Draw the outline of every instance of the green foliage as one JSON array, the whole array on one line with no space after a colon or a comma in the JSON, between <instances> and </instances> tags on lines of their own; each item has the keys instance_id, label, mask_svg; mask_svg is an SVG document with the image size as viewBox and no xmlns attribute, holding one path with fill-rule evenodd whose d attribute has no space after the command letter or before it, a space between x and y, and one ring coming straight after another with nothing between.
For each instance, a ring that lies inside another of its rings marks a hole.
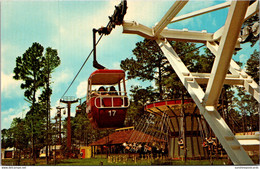
<instances>
[{"instance_id":1,"label":"green foliage","mask_svg":"<svg viewBox=\"0 0 260 169\"><path fill-rule=\"evenodd\" d=\"M136 57L136 59L133 58L122 61L120 65L122 69L127 71L127 77L128 79L137 78L144 81L145 80L156 80L160 79L154 75L159 73L158 69L162 67L163 54L158 46L155 41L153 41L145 39L143 42L140 42L136 43L136 47L133 51L133 53Z\"/></svg>"},{"instance_id":2,"label":"green foliage","mask_svg":"<svg viewBox=\"0 0 260 169\"><path fill-rule=\"evenodd\" d=\"M11 124L11 131L13 135L15 146L18 149L23 150L28 147L29 138L30 138L28 134L24 128L26 128L26 124L24 119L18 118L14 118Z\"/></svg>"},{"instance_id":3,"label":"green foliage","mask_svg":"<svg viewBox=\"0 0 260 169\"><path fill-rule=\"evenodd\" d=\"M49 47L45 49L47 50L46 51L45 56L43 61L44 67L44 72L46 75L49 74L53 73L54 69L58 67L59 66L61 62L56 49L53 49Z\"/></svg>"},{"instance_id":4,"label":"green foliage","mask_svg":"<svg viewBox=\"0 0 260 169\"><path fill-rule=\"evenodd\" d=\"M48 116L46 116L50 110L50 96L52 93L50 86L50 82L51 74L54 70L60 63L60 59L58 56L57 50L49 47L46 50L45 54L43 54L44 50L43 46L35 41L32 46L27 49L23 55L16 58L16 65L14 69L14 74L13 78L16 80L22 80L21 89L25 89L24 95L28 102L31 103L30 108L26 115L25 119L22 119L22 122L17 121L17 119L13 120L13 128L12 134L16 133L14 138L15 138L16 143L23 140L20 134L24 134L23 132L17 133L17 131L21 130L21 125L24 132L27 133L25 138L32 137L33 156L35 157L35 148L40 149L44 147L44 143L46 139L44 136L46 132L50 132L46 128L46 121L48 120ZM38 100L36 98L36 92L42 89L42 92ZM27 140L28 145L29 140Z\"/></svg>"},{"instance_id":5,"label":"green foliage","mask_svg":"<svg viewBox=\"0 0 260 169\"><path fill-rule=\"evenodd\" d=\"M46 51L42 61L43 66L44 86L44 87L41 94L39 98L39 102L45 107L46 114L47 112L48 107L49 106L50 109L50 97L52 93L52 90L50 86L51 80L51 73L53 73L54 69L55 69L59 66L61 62L56 49L53 49L49 47L45 49L47 50ZM48 106L46 105L48 104Z\"/></svg>"},{"instance_id":6,"label":"green foliage","mask_svg":"<svg viewBox=\"0 0 260 169\"><path fill-rule=\"evenodd\" d=\"M243 87L237 87L238 94L237 95L233 100L233 104L234 108L239 114L240 115L240 119L238 120L240 131L245 131L243 132L250 131L255 131L259 130L259 113L258 115L259 109L259 104L254 98L251 94L247 93ZM259 82L259 52L255 50L253 54L251 54L246 64L246 72L257 82Z\"/></svg>"},{"instance_id":7,"label":"green foliage","mask_svg":"<svg viewBox=\"0 0 260 169\"><path fill-rule=\"evenodd\" d=\"M211 69L213 65L215 57L215 55L211 53L211 52L208 48L204 48L204 53L197 58L197 64L194 66L195 72L204 73L210 73L211 71Z\"/></svg>"},{"instance_id":8,"label":"green foliage","mask_svg":"<svg viewBox=\"0 0 260 169\"><path fill-rule=\"evenodd\" d=\"M1 132L1 148L15 147L14 146L14 139L13 134L11 128L7 129L2 129Z\"/></svg>"},{"instance_id":9,"label":"green foliage","mask_svg":"<svg viewBox=\"0 0 260 169\"><path fill-rule=\"evenodd\" d=\"M121 62L121 68L126 71L128 79L136 79L144 81L154 81L156 86L155 88L153 87L142 88L139 86L132 87L131 92L131 103L127 113L126 124L128 126L133 124L135 120L138 120L144 112L143 107L146 102L152 102L160 100L173 99L178 99L182 96L190 97L188 93L179 78L170 64L155 41L151 40L144 39L143 41L136 43L136 47L133 51L135 58L128 58L122 61ZM205 50L204 54L200 56L198 49L203 46L197 47L194 43L178 42L172 41L171 44L173 48L182 60L187 67L191 72L210 72L214 60L214 56L209 50Z\"/></svg>"},{"instance_id":10,"label":"green foliage","mask_svg":"<svg viewBox=\"0 0 260 169\"><path fill-rule=\"evenodd\" d=\"M26 90L25 91L24 96L30 101L35 102L35 94L37 90L38 89L43 86L43 81L42 81L44 77L43 74L43 61L42 63L43 57L43 48L40 44L35 42L32 46L27 49L23 56L18 56L16 60L16 66L14 69L14 74L16 74L12 77L17 80L22 80L25 82L21 84L21 88Z\"/></svg>"},{"instance_id":11,"label":"green foliage","mask_svg":"<svg viewBox=\"0 0 260 169\"><path fill-rule=\"evenodd\" d=\"M151 40L144 39L144 41L136 43L136 47L133 51L133 53L136 57L136 59L132 58L121 61L121 65L120 65L123 70L127 71L127 78L129 79L138 78L138 79L143 81L148 80L150 81L155 80L158 85L159 92L160 96L161 99L162 97L162 82L161 84L163 74L165 73L164 66L167 62L165 62L165 58L162 52L156 42Z\"/></svg>"},{"instance_id":12,"label":"green foliage","mask_svg":"<svg viewBox=\"0 0 260 169\"><path fill-rule=\"evenodd\" d=\"M251 17L243 23L242 28L246 27L247 26L252 26L255 22L259 22L259 15L257 12L255 15ZM253 47L259 39L259 35L257 36L249 35L249 39L248 37L250 44L251 42L251 47Z\"/></svg>"},{"instance_id":13,"label":"green foliage","mask_svg":"<svg viewBox=\"0 0 260 169\"><path fill-rule=\"evenodd\" d=\"M132 86L132 89L131 87L130 92L133 94L130 94L131 98L131 101L136 105L144 106L147 101L151 102L155 101L156 97L156 95L155 91L152 86L146 87L147 88L143 88L140 86Z\"/></svg>"},{"instance_id":14,"label":"green foliage","mask_svg":"<svg viewBox=\"0 0 260 169\"><path fill-rule=\"evenodd\" d=\"M107 134L112 132L112 130L105 129L103 130L97 129L93 129L87 116L86 111L86 102L84 101L83 103L79 105L81 111L76 112L76 116L75 117L71 117L71 132L72 144L79 146L79 144L88 145L91 143L96 141L107 135ZM67 119L66 117L63 123L63 129L67 130ZM64 151L66 150L66 141L63 145Z\"/></svg>"},{"instance_id":15,"label":"green foliage","mask_svg":"<svg viewBox=\"0 0 260 169\"><path fill-rule=\"evenodd\" d=\"M130 105L127 111L127 116L125 121L125 125L128 126L133 126L141 117L145 112L144 111L144 105L148 102L154 102L159 96L157 92L151 86L144 88L143 88L140 86L131 86L130 93L131 91L130 97L131 95L130 104Z\"/></svg>"},{"instance_id":16,"label":"green foliage","mask_svg":"<svg viewBox=\"0 0 260 169\"><path fill-rule=\"evenodd\" d=\"M126 59L121 62L121 68L127 72L127 78L132 79L136 78L143 81L147 80L151 81L154 80L157 87L158 87L156 96L158 100L165 99L170 99L178 97L183 94L185 90L177 75L175 73L173 69L164 55L158 45L155 41L145 39L145 40L136 44L136 48L133 51L135 58ZM174 49L179 55L182 60L191 72L196 72L200 67L204 66L199 62L199 53L195 44L194 43L176 42L172 41L171 44ZM204 65L207 60L205 56ZM184 94L187 95L187 93Z\"/></svg>"},{"instance_id":17,"label":"green foliage","mask_svg":"<svg viewBox=\"0 0 260 169\"><path fill-rule=\"evenodd\" d=\"M235 108L239 114L240 118L239 118L238 122L240 125L238 126L240 131L241 132L254 131L258 131L259 129L259 117L258 113L259 109L259 105L257 101L249 94L245 92L244 88L240 87L237 87L238 91L238 93L236 97L234 98L233 103Z\"/></svg>"},{"instance_id":18,"label":"green foliage","mask_svg":"<svg viewBox=\"0 0 260 169\"><path fill-rule=\"evenodd\" d=\"M255 82L259 82L259 75L260 77L259 70L259 52L256 50L254 50L254 52L248 60L246 64L246 69L247 69L246 71L248 74L249 75L253 78Z\"/></svg>"}]
</instances>

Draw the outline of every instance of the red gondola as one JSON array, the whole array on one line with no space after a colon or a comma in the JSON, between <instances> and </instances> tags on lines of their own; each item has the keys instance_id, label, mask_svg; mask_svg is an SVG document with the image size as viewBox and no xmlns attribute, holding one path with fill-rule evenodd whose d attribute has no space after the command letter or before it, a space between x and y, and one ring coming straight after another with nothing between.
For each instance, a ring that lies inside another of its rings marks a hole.
<instances>
[{"instance_id":1,"label":"red gondola","mask_svg":"<svg viewBox=\"0 0 260 169\"><path fill-rule=\"evenodd\" d=\"M93 128L116 128L123 127L127 109L129 106L129 101L127 97L125 82L125 72L122 70L118 70L100 69L93 72L90 76L88 80L87 98L86 101L87 105L86 106L86 112ZM123 84L123 89L121 92L121 84ZM114 89L117 84L118 90ZM105 88L109 88L108 92ZM99 87L99 90L96 88Z\"/></svg>"}]
</instances>

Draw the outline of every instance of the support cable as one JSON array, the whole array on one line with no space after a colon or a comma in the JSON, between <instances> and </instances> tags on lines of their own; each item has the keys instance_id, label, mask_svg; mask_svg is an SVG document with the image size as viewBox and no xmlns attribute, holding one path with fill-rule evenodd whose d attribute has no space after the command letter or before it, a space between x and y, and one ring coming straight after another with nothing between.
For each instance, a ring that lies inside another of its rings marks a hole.
<instances>
[{"instance_id":1,"label":"support cable","mask_svg":"<svg viewBox=\"0 0 260 169\"><path fill-rule=\"evenodd\" d=\"M72 81L69 86L64 93L61 98L63 98L72 85L79 74L85 65L92 53L93 53L94 49L92 49L88 56L82 65L77 73ZM102 33L98 40L96 44L97 45L100 41L103 36L103 35Z\"/></svg>"},{"instance_id":2,"label":"support cable","mask_svg":"<svg viewBox=\"0 0 260 169\"><path fill-rule=\"evenodd\" d=\"M122 0L120 4L117 6L115 6L114 14L110 17L109 16L109 21L106 27L102 27L96 31L100 34L100 36L97 42L98 43L95 43L94 47L97 45L103 36L103 35L107 35L110 34L111 30L117 25L121 25L123 22L123 20L127 10L127 4L126 0ZM63 98L72 85L79 74L88 60L90 56L94 51L94 49L95 48L93 48L86 59L76 75L65 92L64 93L61 98Z\"/></svg>"}]
</instances>

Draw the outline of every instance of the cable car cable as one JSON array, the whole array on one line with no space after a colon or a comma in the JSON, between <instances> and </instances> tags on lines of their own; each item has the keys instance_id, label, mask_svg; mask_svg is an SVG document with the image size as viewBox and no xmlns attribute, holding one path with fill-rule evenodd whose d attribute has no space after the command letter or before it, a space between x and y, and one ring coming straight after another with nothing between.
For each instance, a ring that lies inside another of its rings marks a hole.
<instances>
[{"instance_id":1,"label":"cable car cable","mask_svg":"<svg viewBox=\"0 0 260 169\"><path fill-rule=\"evenodd\" d=\"M72 85L79 74L83 68L90 57L94 50L93 48L84 62L81 67L72 81L67 89L64 93L61 98L63 98ZM100 41L104 34L101 34L101 35L98 40L96 44L97 45Z\"/></svg>"},{"instance_id":2,"label":"cable car cable","mask_svg":"<svg viewBox=\"0 0 260 169\"><path fill-rule=\"evenodd\" d=\"M93 48L86 59L76 75L67 89L64 93L61 98L63 98L72 85L79 74L88 60L92 53L93 53L94 49L95 48ZM194 51L206 45L204 45L204 44L190 51L186 52L187 53L193 52ZM105 34L103 33L102 33L99 38L95 45L99 45L98 44L103 36ZM147 41L145 45L146 45L152 40L148 40L150 41ZM107 25L107 26L110 25L110 21ZM126 79L126 81L128 80L130 79ZM134 54L129 55L131 56Z\"/></svg>"}]
</instances>

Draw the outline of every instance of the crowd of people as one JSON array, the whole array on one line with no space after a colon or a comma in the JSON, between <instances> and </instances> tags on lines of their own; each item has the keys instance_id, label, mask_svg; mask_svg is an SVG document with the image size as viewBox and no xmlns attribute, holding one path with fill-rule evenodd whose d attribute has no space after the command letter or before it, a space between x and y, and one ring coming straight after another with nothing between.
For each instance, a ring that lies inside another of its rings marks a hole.
<instances>
[{"instance_id":1,"label":"crowd of people","mask_svg":"<svg viewBox=\"0 0 260 169\"><path fill-rule=\"evenodd\" d=\"M143 158L147 155L149 155L153 157L153 158L160 157L167 157L168 155L168 147L166 143L151 142L145 143L135 143L137 142L130 143L124 142L126 143L123 143L125 153L139 153L139 157L142 158L143 156Z\"/></svg>"},{"instance_id":2,"label":"crowd of people","mask_svg":"<svg viewBox=\"0 0 260 169\"><path fill-rule=\"evenodd\" d=\"M210 138L205 138L203 141L202 146L203 148L207 148L208 146L209 150L210 150L213 145L213 149L214 148L217 146L216 141L215 143L216 138L208 137ZM184 149L184 145L183 138L179 138L179 139L178 143L181 149Z\"/></svg>"}]
</instances>

